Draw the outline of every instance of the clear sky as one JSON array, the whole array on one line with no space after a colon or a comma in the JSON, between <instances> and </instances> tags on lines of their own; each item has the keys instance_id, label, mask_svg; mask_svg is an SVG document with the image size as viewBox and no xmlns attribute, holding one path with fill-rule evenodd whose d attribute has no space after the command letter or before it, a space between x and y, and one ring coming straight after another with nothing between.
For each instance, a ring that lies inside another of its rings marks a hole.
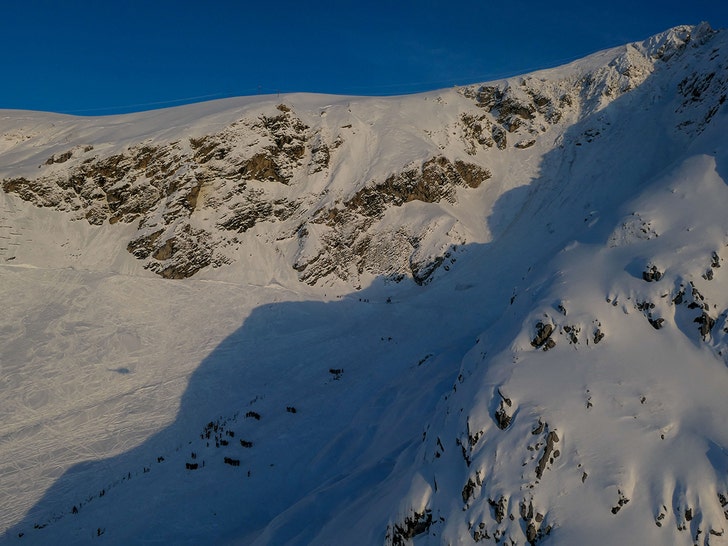
<instances>
[{"instance_id":1,"label":"clear sky","mask_svg":"<svg viewBox=\"0 0 728 546\"><path fill-rule=\"evenodd\" d=\"M253 2L225 0L76 0L68 3L55 0L5 1L0 9L0 48L1 53L0 107L92 115L137 111L233 96L294 91L370 95L402 94L478 82L558 65L598 50L645 38L673 26L708 21L715 28L728 28L728 0L615 0L609 1L479 0L305 1L274 0Z\"/></svg>"}]
</instances>

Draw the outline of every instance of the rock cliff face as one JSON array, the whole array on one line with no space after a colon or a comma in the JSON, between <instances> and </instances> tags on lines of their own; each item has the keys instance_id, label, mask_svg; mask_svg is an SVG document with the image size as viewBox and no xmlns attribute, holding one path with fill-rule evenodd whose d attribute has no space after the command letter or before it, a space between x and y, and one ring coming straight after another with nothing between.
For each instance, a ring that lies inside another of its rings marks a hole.
<instances>
[{"instance_id":1,"label":"rock cliff face","mask_svg":"<svg viewBox=\"0 0 728 546\"><path fill-rule=\"evenodd\" d=\"M418 258L416 252L423 234L402 226L393 231L382 232L369 230L393 207L401 207L409 202L438 203L442 201L456 203L456 187L477 188L491 176L486 169L458 160L452 163L443 156L437 156L419 165L410 165L401 172L389 176L385 180L363 188L339 206L318 211L311 220L323 233L314 252L306 252L304 240L294 266L303 281L311 282L333 273L345 280L366 270L390 276L398 281L409 274L418 285L425 282L446 256L436 256L431 260ZM300 240L309 237L308 226L302 225L298 233Z\"/></svg>"},{"instance_id":2,"label":"rock cliff face","mask_svg":"<svg viewBox=\"0 0 728 546\"><path fill-rule=\"evenodd\" d=\"M319 131L311 130L286 104L278 104L274 113L236 120L219 132L165 143L144 142L127 147L123 152L108 156L95 153L93 145L79 146L50 157L41 165L38 177L4 177L2 189L38 206L69 212L73 220L84 220L93 225L137 222L137 235L126 245L129 252L145 263L145 267L166 278L186 278L207 267L219 267L231 262L224 249L238 245L237 236L260 224L279 224L279 239L296 235L302 250L290 258L302 281L312 284L332 275L348 281L365 271L398 279L410 276L422 283L442 260L441 255L419 262L412 257L423 234L403 228L379 233L376 226L388 210L417 200L426 203L457 202L456 188L477 188L491 176L486 168L438 155L419 164L411 164L381 180L372 180L342 203L313 208L316 197L304 187L313 175L329 176L330 157L343 142L339 139L328 143ZM313 242L309 223L321 227ZM314 255L303 249L307 246L317 246Z\"/></svg>"}]
</instances>

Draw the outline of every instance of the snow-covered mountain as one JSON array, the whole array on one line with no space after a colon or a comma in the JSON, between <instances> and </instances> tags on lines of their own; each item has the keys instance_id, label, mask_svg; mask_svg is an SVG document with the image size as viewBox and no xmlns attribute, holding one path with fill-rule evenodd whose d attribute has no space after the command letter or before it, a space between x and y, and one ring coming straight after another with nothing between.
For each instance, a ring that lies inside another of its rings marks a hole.
<instances>
[{"instance_id":1,"label":"snow-covered mountain","mask_svg":"<svg viewBox=\"0 0 728 546\"><path fill-rule=\"evenodd\" d=\"M296 94L232 99L144 113L94 118L0 111L0 296L4 302L0 333L0 530L2 543L221 544L728 544L728 397L728 214L728 34L703 25L675 28L645 41L598 53L563 67L499 81L403 97L369 98Z\"/></svg>"}]
</instances>

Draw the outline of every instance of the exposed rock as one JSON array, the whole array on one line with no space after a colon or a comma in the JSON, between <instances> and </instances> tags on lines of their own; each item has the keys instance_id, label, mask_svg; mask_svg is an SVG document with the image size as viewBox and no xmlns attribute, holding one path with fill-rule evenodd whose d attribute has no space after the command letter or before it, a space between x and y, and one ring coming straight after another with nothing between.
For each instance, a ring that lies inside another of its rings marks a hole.
<instances>
[{"instance_id":1,"label":"exposed rock","mask_svg":"<svg viewBox=\"0 0 728 546\"><path fill-rule=\"evenodd\" d=\"M707 310L709 305L705 302L705 298L699 291L692 281L690 283L691 288L692 302L687 307L691 309L700 308Z\"/></svg>"},{"instance_id":2,"label":"exposed rock","mask_svg":"<svg viewBox=\"0 0 728 546\"><path fill-rule=\"evenodd\" d=\"M461 91L463 95L473 100L478 107L485 110L487 114L480 115L466 114L467 118L461 120L467 129L463 131L463 139L468 145L468 153L474 154L477 149L476 143L490 147L494 142L501 151L507 147L507 133L534 134L545 131L545 125L558 123L562 118L565 108L571 107L572 101L570 96L571 86L565 82L563 91L558 102L550 98L554 90L547 91L541 88L540 82L532 78L525 78L518 87L510 84L500 86L466 87ZM516 148L528 148L536 142L533 137L518 140Z\"/></svg>"},{"instance_id":3,"label":"exposed rock","mask_svg":"<svg viewBox=\"0 0 728 546\"><path fill-rule=\"evenodd\" d=\"M491 176L490 172L476 165L457 161L453 164L445 157L439 156L426 161L419 167L413 166L402 172L390 176L382 182L362 189L344 204L345 208L368 217L380 217L388 205L401 206L408 202L417 200L428 203L435 203L444 199L453 202L455 198L455 187L460 186L476 188Z\"/></svg>"},{"instance_id":4,"label":"exposed rock","mask_svg":"<svg viewBox=\"0 0 728 546\"><path fill-rule=\"evenodd\" d=\"M551 338L554 328L553 324L548 323L538 322L536 325L536 335L531 342L531 345L536 348L551 348L556 344ZM550 347L549 346L549 341L553 342Z\"/></svg>"},{"instance_id":5,"label":"exposed rock","mask_svg":"<svg viewBox=\"0 0 728 546\"><path fill-rule=\"evenodd\" d=\"M570 344L579 344L579 338L578 338L581 328L575 325L565 325L562 329L564 333L565 333Z\"/></svg>"},{"instance_id":6,"label":"exposed rock","mask_svg":"<svg viewBox=\"0 0 728 546\"><path fill-rule=\"evenodd\" d=\"M473 497L476 489L482 486L482 480L479 472L476 472L474 478L470 476L462 491L463 502L467 504L469 500Z\"/></svg>"},{"instance_id":7,"label":"exposed rock","mask_svg":"<svg viewBox=\"0 0 728 546\"><path fill-rule=\"evenodd\" d=\"M428 531L433 522L431 510L427 509L420 513L413 510L412 516L407 516L402 523L397 523L388 527L385 540L388 546L406 546L411 539Z\"/></svg>"},{"instance_id":8,"label":"exposed rock","mask_svg":"<svg viewBox=\"0 0 728 546\"><path fill-rule=\"evenodd\" d=\"M502 100L503 94L500 88L492 86L481 86L474 95L478 107L489 109L489 111L495 108L498 103Z\"/></svg>"},{"instance_id":9,"label":"exposed rock","mask_svg":"<svg viewBox=\"0 0 728 546\"><path fill-rule=\"evenodd\" d=\"M662 274L655 265L653 265L648 267L642 274L643 279L647 282L659 281L662 277Z\"/></svg>"},{"instance_id":10,"label":"exposed rock","mask_svg":"<svg viewBox=\"0 0 728 546\"><path fill-rule=\"evenodd\" d=\"M547 425L539 419L537 427L531 431L531 434L536 435L542 434L544 430Z\"/></svg>"},{"instance_id":11,"label":"exposed rock","mask_svg":"<svg viewBox=\"0 0 728 546\"><path fill-rule=\"evenodd\" d=\"M550 431L547 437L544 451L537 464L536 472L536 476L539 480L542 476L544 471L549 463L553 461L552 456L554 449L554 444L559 442L559 437L555 431ZM558 455L554 455L556 458Z\"/></svg>"},{"instance_id":12,"label":"exposed rock","mask_svg":"<svg viewBox=\"0 0 728 546\"><path fill-rule=\"evenodd\" d=\"M536 139L527 139L529 140L524 140L517 142L514 146L519 149L524 149L528 148L532 146L536 143Z\"/></svg>"},{"instance_id":13,"label":"exposed rock","mask_svg":"<svg viewBox=\"0 0 728 546\"><path fill-rule=\"evenodd\" d=\"M72 157L74 151L68 151L63 153L56 156L55 154L48 159L45 163L45 165L49 165L61 163L65 162Z\"/></svg>"},{"instance_id":14,"label":"exposed rock","mask_svg":"<svg viewBox=\"0 0 728 546\"><path fill-rule=\"evenodd\" d=\"M495 420L497 425L501 430L505 430L511 424L512 416L508 414L507 407L502 400L498 409L495 413Z\"/></svg>"},{"instance_id":15,"label":"exposed rock","mask_svg":"<svg viewBox=\"0 0 728 546\"><path fill-rule=\"evenodd\" d=\"M457 187L476 188L491 176L487 169L458 160L453 162L442 156L436 156L419 165L411 165L401 172L389 176L383 181L365 186L346 201L332 208L318 210L311 222L328 227L324 232L318 229L317 252L303 252L304 247L309 249L311 232L305 225L298 229L299 245L302 250L294 265L301 281L312 284L331 274L345 280L367 272L399 280L409 276L418 284L425 284L446 259L453 263L452 250L444 250L442 255L420 256L417 252L420 236L403 230L371 233L370 231L391 207L399 207L413 201L434 203L444 200L455 202Z\"/></svg>"},{"instance_id":16,"label":"exposed rock","mask_svg":"<svg viewBox=\"0 0 728 546\"><path fill-rule=\"evenodd\" d=\"M319 137L312 145L311 150L311 159L309 165L309 174L314 174L322 171L327 168L329 165L331 154L329 146Z\"/></svg>"},{"instance_id":17,"label":"exposed rock","mask_svg":"<svg viewBox=\"0 0 728 546\"><path fill-rule=\"evenodd\" d=\"M524 501L520 505L520 513L521 517L524 521L528 521L532 520L534 516L534 512L533 505L532 501L529 501L528 506Z\"/></svg>"},{"instance_id":18,"label":"exposed rock","mask_svg":"<svg viewBox=\"0 0 728 546\"><path fill-rule=\"evenodd\" d=\"M498 149L503 150L507 147L507 138L506 133L500 126L494 125L491 131L493 141L495 142Z\"/></svg>"},{"instance_id":19,"label":"exposed rock","mask_svg":"<svg viewBox=\"0 0 728 546\"><path fill-rule=\"evenodd\" d=\"M629 500L620 489L618 492L619 498L616 506L612 507L611 512L616 515L621 509L624 506L628 503L629 503Z\"/></svg>"},{"instance_id":20,"label":"exposed rock","mask_svg":"<svg viewBox=\"0 0 728 546\"><path fill-rule=\"evenodd\" d=\"M477 116L469 113L463 113L460 118L460 122L462 129L462 138L466 146L466 152L471 155L475 155L479 148L491 148L494 144L494 140L492 137L492 125L485 114Z\"/></svg>"},{"instance_id":21,"label":"exposed rock","mask_svg":"<svg viewBox=\"0 0 728 546\"><path fill-rule=\"evenodd\" d=\"M199 208L220 210L218 227L223 231L243 232L262 222L288 219L297 209L298 203L279 198L272 199L261 190L247 187L246 181L289 183L301 167L309 136L307 126L286 106L273 115L261 115L257 119L236 121L218 133L189 138L189 148L178 142L160 145L143 143L130 147L121 153L105 157L89 157L80 161L76 149L51 157L45 164L49 169L35 179L19 178L3 180L3 189L37 205L75 213L75 219L84 219L92 224L140 221L138 235L126 246L134 256L146 261L145 266L165 277L178 278L191 275L205 267L223 265L228 259L214 256L215 247L229 243L228 237L192 226L190 216ZM316 150L311 152L319 163L327 163L325 144L319 137ZM206 198L199 198L204 187L211 187L205 192ZM87 146L79 153L85 153L94 148ZM65 162L63 171L54 166Z\"/></svg>"},{"instance_id":22,"label":"exposed rock","mask_svg":"<svg viewBox=\"0 0 728 546\"><path fill-rule=\"evenodd\" d=\"M262 195L250 192L245 200L239 202L231 208L229 212L223 216L218 226L223 229L240 233L244 232L251 228L261 221L268 221L273 219L274 215L273 208L273 204L269 201L264 200Z\"/></svg>"},{"instance_id":23,"label":"exposed rock","mask_svg":"<svg viewBox=\"0 0 728 546\"><path fill-rule=\"evenodd\" d=\"M720 265L721 259L718 254L714 251L711 256L711 268L716 269L716 268L720 268Z\"/></svg>"},{"instance_id":24,"label":"exposed rock","mask_svg":"<svg viewBox=\"0 0 728 546\"><path fill-rule=\"evenodd\" d=\"M515 122L516 117L522 120L530 120L534 118L534 113L536 109L533 103L529 103L511 93L511 88L507 88L502 98L495 106L499 114L498 121L506 125L511 133L521 122ZM516 127L512 128L514 124Z\"/></svg>"},{"instance_id":25,"label":"exposed rock","mask_svg":"<svg viewBox=\"0 0 728 546\"><path fill-rule=\"evenodd\" d=\"M439 256L430 261L417 261L411 258L410 261L410 269L413 280L419 285L422 285L427 283L433 273L440 267L444 260L444 256Z\"/></svg>"},{"instance_id":26,"label":"exposed rock","mask_svg":"<svg viewBox=\"0 0 728 546\"><path fill-rule=\"evenodd\" d=\"M664 318L653 319L648 317L648 320L652 327L656 329L657 330L661 329L664 322Z\"/></svg>"},{"instance_id":27,"label":"exposed rock","mask_svg":"<svg viewBox=\"0 0 728 546\"><path fill-rule=\"evenodd\" d=\"M240 174L242 178L250 180L253 179L258 180L273 181L285 184L289 183L289 177L285 177L279 172L277 163L275 161L273 156L266 152L262 152L255 155L245 162L240 168Z\"/></svg>"},{"instance_id":28,"label":"exposed rock","mask_svg":"<svg viewBox=\"0 0 728 546\"><path fill-rule=\"evenodd\" d=\"M489 498L488 502L493 511L493 515L495 520L498 524L502 523L506 515L507 500L503 495L496 501Z\"/></svg>"},{"instance_id":29,"label":"exposed rock","mask_svg":"<svg viewBox=\"0 0 728 546\"><path fill-rule=\"evenodd\" d=\"M673 304L678 305L682 304L685 294L685 290L681 286L681 288L672 300Z\"/></svg>"},{"instance_id":30,"label":"exposed rock","mask_svg":"<svg viewBox=\"0 0 728 546\"><path fill-rule=\"evenodd\" d=\"M177 231L175 236L166 240L162 246L154 252L153 259L145 267L165 278L177 279L190 277L200 270L213 262L213 254L210 246L206 244L207 233L201 230L196 230L187 225Z\"/></svg>"},{"instance_id":31,"label":"exposed rock","mask_svg":"<svg viewBox=\"0 0 728 546\"><path fill-rule=\"evenodd\" d=\"M704 312L693 321L700 324L699 331L704 340L705 340L710 333L715 324L716 321L705 312Z\"/></svg>"},{"instance_id":32,"label":"exposed rock","mask_svg":"<svg viewBox=\"0 0 728 546\"><path fill-rule=\"evenodd\" d=\"M499 406L494 415L496 423L501 430L505 430L511 423L512 417L507 409L512 407L512 400L509 398L503 395L500 389L496 390L500 398Z\"/></svg>"}]
</instances>

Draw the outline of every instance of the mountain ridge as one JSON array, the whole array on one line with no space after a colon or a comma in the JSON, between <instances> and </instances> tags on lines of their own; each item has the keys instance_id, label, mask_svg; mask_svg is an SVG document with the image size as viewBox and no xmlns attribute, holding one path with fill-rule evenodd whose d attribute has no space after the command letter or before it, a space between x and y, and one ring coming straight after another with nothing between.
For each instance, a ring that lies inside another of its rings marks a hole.
<instances>
[{"instance_id":1,"label":"mountain ridge","mask_svg":"<svg viewBox=\"0 0 728 546\"><path fill-rule=\"evenodd\" d=\"M590 61L613 57L606 66L585 74L586 61L571 63L568 76L546 85L533 76L525 79L512 78L497 86L467 86L457 90L459 95L472 100L477 108L461 109L451 137L449 128L438 132L423 128L415 135L390 125L396 142L413 141L396 149L422 149L423 143L429 151L407 161L400 150L379 175L350 154L364 152L357 130L369 141L374 120L367 124L349 110L344 123L323 123L314 128L310 106L304 121L285 103L257 109L256 117L241 118L213 134L170 139L160 146L147 139L112 155L97 154L94 145L82 142L42 160L40 177L3 177L3 189L35 204L73 212L93 224L139 221L138 235L127 244L128 251L145 262L145 267L165 277L185 278L209 266L220 267L236 260L237 236L260 223L282 222L284 226L269 243L278 244L283 253L302 281L314 284L333 276L344 281L383 275L425 282L450 248L471 240L481 241L489 235L458 224L457 211L441 210L439 224L446 224L457 233L432 237L420 227L377 230L388 209L413 201L444 205L456 203L455 186L477 187L493 176L489 165L494 147L501 151L510 146L526 151L567 115L571 124L641 83L659 61L667 62L691 40L691 27L678 27L644 42L594 55ZM361 102L397 108L402 99L365 99ZM319 117L327 117L338 106L337 119L343 118L341 98L337 105L320 107ZM683 82L684 94L700 93L699 87L712 82ZM713 31L706 26L696 27L696 43L708 39ZM396 249L389 258L381 259L383 246ZM587 142L599 135L599 128L584 136ZM137 118L139 114L113 117L113 121ZM342 168L346 187L336 184ZM448 102L438 95L435 102ZM426 102L433 94L422 94ZM324 197L333 190L335 197Z\"/></svg>"}]
</instances>

